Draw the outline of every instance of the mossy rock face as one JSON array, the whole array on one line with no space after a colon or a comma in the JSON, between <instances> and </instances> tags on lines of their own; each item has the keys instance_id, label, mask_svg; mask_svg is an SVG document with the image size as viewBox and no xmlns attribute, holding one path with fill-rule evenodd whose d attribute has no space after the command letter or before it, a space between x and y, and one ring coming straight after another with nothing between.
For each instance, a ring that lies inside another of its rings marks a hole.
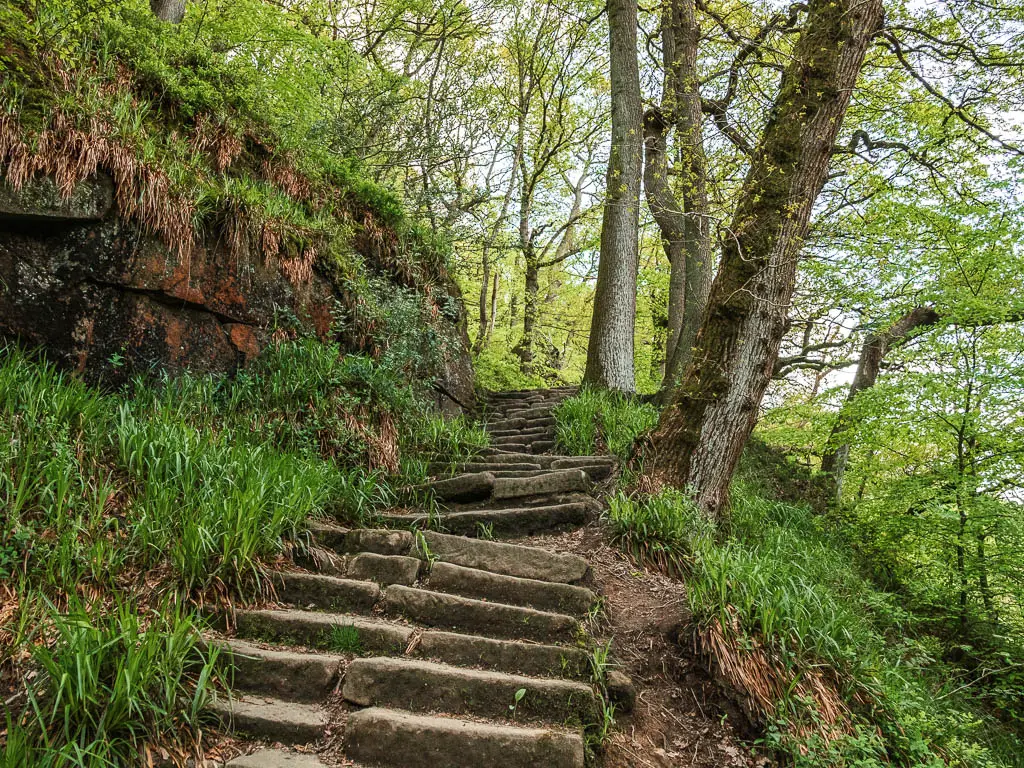
<instances>
[{"instance_id":1,"label":"mossy rock face","mask_svg":"<svg viewBox=\"0 0 1024 768\"><path fill-rule=\"evenodd\" d=\"M101 176L77 185L66 199L52 179L36 177L17 191L0 180L0 338L44 349L52 359L97 380L117 385L139 374L165 370L230 373L250 363L281 331L334 341L335 314L343 299L331 278L311 269L298 279L294 268L275 256L254 252L230 252L218 231L210 232L185 255L119 217L113 209L111 181ZM445 390L467 405L472 403L472 371L462 328L442 317L435 330L454 341L437 375ZM438 405L451 404L450 397L439 396Z\"/></svg>"},{"instance_id":2,"label":"mossy rock face","mask_svg":"<svg viewBox=\"0 0 1024 768\"><path fill-rule=\"evenodd\" d=\"M17 189L0 177L0 221L71 222L100 221L110 210L113 203L113 187L109 178L101 175L84 181L75 185L69 196L63 196L54 180L46 176L34 176Z\"/></svg>"}]
</instances>

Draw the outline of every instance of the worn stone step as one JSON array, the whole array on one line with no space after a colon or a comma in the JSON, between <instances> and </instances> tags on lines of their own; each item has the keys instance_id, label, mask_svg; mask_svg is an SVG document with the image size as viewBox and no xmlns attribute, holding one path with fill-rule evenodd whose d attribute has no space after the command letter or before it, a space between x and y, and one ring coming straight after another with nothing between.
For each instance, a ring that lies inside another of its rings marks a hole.
<instances>
[{"instance_id":1,"label":"worn stone step","mask_svg":"<svg viewBox=\"0 0 1024 768\"><path fill-rule=\"evenodd\" d=\"M345 574L349 579L371 581L381 585L399 584L410 585L416 582L424 563L417 558L406 556L397 556L381 555L374 553L364 552L356 555L347 557L346 562Z\"/></svg>"},{"instance_id":2,"label":"worn stone step","mask_svg":"<svg viewBox=\"0 0 1024 768\"><path fill-rule=\"evenodd\" d=\"M492 437L490 441L493 446L500 446L512 444L525 444L528 440L529 436L521 434L512 435L504 437Z\"/></svg>"},{"instance_id":3,"label":"worn stone step","mask_svg":"<svg viewBox=\"0 0 1024 768\"><path fill-rule=\"evenodd\" d=\"M581 735L552 729L526 728L464 721L459 719L419 715L403 711L373 707L353 713L348 717L344 739L344 751L348 758L382 768L480 768L484 766L500 766L504 768L584 768L584 745Z\"/></svg>"},{"instance_id":4,"label":"worn stone step","mask_svg":"<svg viewBox=\"0 0 1024 768\"><path fill-rule=\"evenodd\" d=\"M605 464L609 466L614 466L616 462L616 458L609 456L598 456L553 456L549 466L552 469L564 469L583 468Z\"/></svg>"},{"instance_id":5,"label":"worn stone step","mask_svg":"<svg viewBox=\"0 0 1024 768\"><path fill-rule=\"evenodd\" d=\"M450 664L530 675L585 679L589 674L589 658L580 648L484 637L432 629L419 630L409 625L347 615L287 610L243 610L236 613L236 631L240 636L272 642L293 644L337 653L387 655L410 655Z\"/></svg>"},{"instance_id":6,"label":"worn stone step","mask_svg":"<svg viewBox=\"0 0 1024 768\"><path fill-rule=\"evenodd\" d=\"M584 616L598 603L598 597L590 590L579 586L528 579L497 574L447 563L436 563L429 574L428 585L431 590L461 595L477 599L571 615Z\"/></svg>"},{"instance_id":7,"label":"worn stone step","mask_svg":"<svg viewBox=\"0 0 1024 768\"><path fill-rule=\"evenodd\" d=\"M525 409L509 410L505 414L507 418L519 418L528 419L547 418L551 416L554 405L546 405L544 406L537 406Z\"/></svg>"},{"instance_id":8,"label":"worn stone step","mask_svg":"<svg viewBox=\"0 0 1024 768\"><path fill-rule=\"evenodd\" d=\"M274 742L286 744L304 744L316 742L322 735L326 720L326 713L312 704L286 701L274 697L218 698L212 705L212 709L227 730Z\"/></svg>"},{"instance_id":9,"label":"worn stone step","mask_svg":"<svg viewBox=\"0 0 1024 768\"><path fill-rule=\"evenodd\" d=\"M268 650L238 639L215 641L215 645L220 648L219 662L231 673L232 688L251 694L271 695L288 701L313 702L324 699L330 694L338 680L338 674L342 661L341 657L314 653L302 653L286 650Z\"/></svg>"},{"instance_id":10,"label":"worn stone step","mask_svg":"<svg viewBox=\"0 0 1024 768\"><path fill-rule=\"evenodd\" d=\"M469 715L499 719L538 720L559 723L571 722L582 726L596 721L597 711L596 698L591 687L580 682L557 679L539 679L497 672L465 669L427 661L391 658L356 659L347 667L341 694L346 701L361 706L388 706L420 712L438 712L456 715ZM517 703L515 697L519 690L526 691Z\"/></svg>"},{"instance_id":11,"label":"worn stone step","mask_svg":"<svg viewBox=\"0 0 1024 768\"><path fill-rule=\"evenodd\" d=\"M475 536L486 538L493 536L513 537L518 536L527 536L570 526L580 526L586 524L593 516L590 506L581 502L556 505L505 509L480 509L443 512L433 517L423 514L412 514L390 515L388 519L397 525L425 527L429 524L447 533L465 536Z\"/></svg>"},{"instance_id":12,"label":"worn stone step","mask_svg":"<svg viewBox=\"0 0 1024 768\"><path fill-rule=\"evenodd\" d=\"M235 614L236 633L242 637L270 642L285 643L342 653L400 654L406 651L413 633L413 627L349 615L295 610L239 610Z\"/></svg>"},{"instance_id":13,"label":"worn stone step","mask_svg":"<svg viewBox=\"0 0 1024 768\"><path fill-rule=\"evenodd\" d=\"M509 429L488 429L487 431L491 439L507 437L523 436L531 434L536 434L553 435L553 430L545 427L539 427L535 428Z\"/></svg>"},{"instance_id":14,"label":"worn stone step","mask_svg":"<svg viewBox=\"0 0 1024 768\"><path fill-rule=\"evenodd\" d=\"M578 469L552 471L542 475L528 478L505 478L495 479L491 495L496 500L542 495L565 493L584 492L588 490L590 484L586 473Z\"/></svg>"},{"instance_id":15,"label":"worn stone step","mask_svg":"<svg viewBox=\"0 0 1024 768\"><path fill-rule=\"evenodd\" d=\"M361 612L369 612L380 597L381 591L377 584L370 582L318 574L283 572L275 574L273 581L280 601L302 607L314 607L321 610L335 610Z\"/></svg>"},{"instance_id":16,"label":"worn stone step","mask_svg":"<svg viewBox=\"0 0 1024 768\"><path fill-rule=\"evenodd\" d=\"M430 531L426 531L422 534L431 555L441 561L508 575L547 581L570 583L581 581L587 574L589 566L583 558L571 554L554 552L534 547L473 539ZM425 552L418 554L426 559Z\"/></svg>"},{"instance_id":17,"label":"worn stone step","mask_svg":"<svg viewBox=\"0 0 1024 768\"><path fill-rule=\"evenodd\" d=\"M226 768L328 768L315 753L285 751L281 749L261 749L251 754L238 756L226 763Z\"/></svg>"},{"instance_id":18,"label":"worn stone step","mask_svg":"<svg viewBox=\"0 0 1024 768\"><path fill-rule=\"evenodd\" d=\"M529 455L531 451L530 447L524 442L520 442L516 443L504 443L495 447L503 449L510 453L523 454Z\"/></svg>"},{"instance_id":19,"label":"worn stone step","mask_svg":"<svg viewBox=\"0 0 1024 768\"><path fill-rule=\"evenodd\" d=\"M544 468L537 462L475 462L452 465L437 463L428 464L427 470L430 474L441 473L467 473L518 470L535 470Z\"/></svg>"},{"instance_id":20,"label":"worn stone step","mask_svg":"<svg viewBox=\"0 0 1024 768\"><path fill-rule=\"evenodd\" d=\"M531 450L535 453L543 453L554 449L556 444L554 440L536 440L531 443Z\"/></svg>"},{"instance_id":21,"label":"worn stone step","mask_svg":"<svg viewBox=\"0 0 1024 768\"><path fill-rule=\"evenodd\" d=\"M538 611L528 608L494 603L421 589L396 585L385 589L383 605L386 614L407 619L428 626L476 633L492 637L568 643L576 639L581 629L578 621L573 617L563 614Z\"/></svg>"},{"instance_id":22,"label":"worn stone step","mask_svg":"<svg viewBox=\"0 0 1024 768\"><path fill-rule=\"evenodd\" d=\"M490 496L496 478L488 472L472 472L458 475L454 477L432 481L414 488L415 491L432 493L436 499L448 501L470 501L484 499Z\"/></svg>"}]
</instances>

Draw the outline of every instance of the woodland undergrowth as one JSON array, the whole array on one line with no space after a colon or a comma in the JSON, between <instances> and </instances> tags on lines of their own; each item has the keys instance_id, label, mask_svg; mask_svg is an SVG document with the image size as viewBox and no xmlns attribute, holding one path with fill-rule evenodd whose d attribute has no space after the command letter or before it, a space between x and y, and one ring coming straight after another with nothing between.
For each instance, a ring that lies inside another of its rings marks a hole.
<instances>
[{"instance_id":1,"label":"woodland undergrowth","mask_svg":"<svg viewBox=\"0 0 1024 768\"><path fill-rule=\"evenodd\" d=\"M307 547L306 526L310 518L328 518L350 525L372 523L376 510L397 503L405 475L428 460L460 451L467 454L486 443L483 432L465 420L434 417L424 405L425 360L420 346L400 337L379 358L341 354L337 347L314 340L283 341L238 377L202 376L140 380L123 392L104 393L13 347L0 352L0 665L0 691L10 718L0 725L0 764L111 766L130 763L145 749L164 750L181 759L194 752L210 687L225 685L215 673L215 653L197 644L203 606L255 602L272 594L267 570Z\"/></svg>"}]
</instances>

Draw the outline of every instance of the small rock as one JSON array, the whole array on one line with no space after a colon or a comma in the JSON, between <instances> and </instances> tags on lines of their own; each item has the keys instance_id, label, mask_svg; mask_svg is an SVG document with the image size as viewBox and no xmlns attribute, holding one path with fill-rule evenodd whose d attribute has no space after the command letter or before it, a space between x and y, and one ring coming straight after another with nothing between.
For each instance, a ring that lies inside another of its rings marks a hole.
<instances>
[{"instance_id":1,"label":"small rock","mask_svg":"<svg viewBox=\"0 0 1024 768\"><path fill-rule=\"evenodd\" d=\"M623 672L616 670L610 670L606 676L606 687L609 698L616 706L618 711L624 713L630 713L634 709L637 693L636 688L631 678Z\"/></svg>"}]
</instances>

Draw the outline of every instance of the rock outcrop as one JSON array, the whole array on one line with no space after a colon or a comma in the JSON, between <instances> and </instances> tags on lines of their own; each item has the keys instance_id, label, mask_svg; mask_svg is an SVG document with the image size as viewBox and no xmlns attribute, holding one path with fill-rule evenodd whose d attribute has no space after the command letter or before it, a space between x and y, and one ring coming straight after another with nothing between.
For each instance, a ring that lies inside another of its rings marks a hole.
<instances>
[{"instance_id":1,"label":"rock outcrop","mask_svg":"<svg viewBox=\"0 0 1024 768\"><path fill-rule=\"evenodd\" d=\"M0 338L42 348L55 360L92 378L116 384L140 372L156 369L232 372L253 360L283 326L329 339L337 306L345 303L330 280L309 268L300 280L275 257L236 256L213 235L185 257L117 217L111 180L101 176L78 184L69 194L62 195L52 179L38 176L16 191L0 179ZM473 377L466 350L462 304L453 283L456 312L438 315L437 330L449 338L453 350L439 376L439 405L473 402Z\"/></svg>"}]
</instances>

